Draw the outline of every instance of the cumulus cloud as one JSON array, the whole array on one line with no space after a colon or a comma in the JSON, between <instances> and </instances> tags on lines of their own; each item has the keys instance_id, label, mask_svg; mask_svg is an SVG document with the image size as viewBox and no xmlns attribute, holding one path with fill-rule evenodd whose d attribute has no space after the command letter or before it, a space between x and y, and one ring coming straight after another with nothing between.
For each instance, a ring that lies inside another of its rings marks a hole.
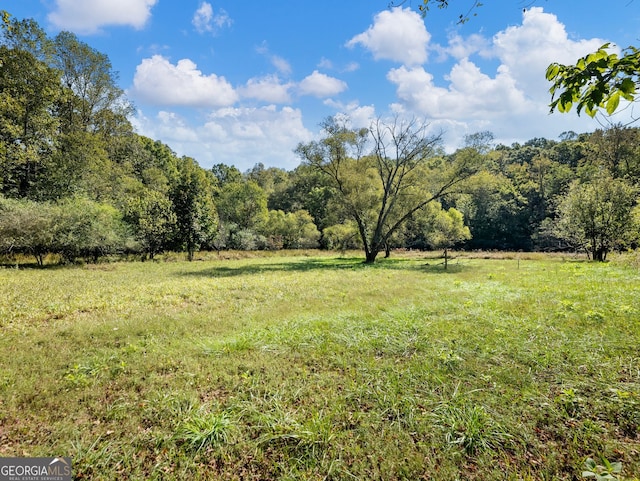
<instances>
[{"instance_id":1,"label":"cumulus cloud","mask_svg":"<svg viewBox=\"0 0 640 481\"><path fill-rule=\"evenodd\" d=\"M288 103L291 101L290 91L293 86L291 82L284 83L275 75L272 75L259 78L253 78L248 81L245 86L237 89L241 96L245 98L250 98L270 103L275 103L279 104Z\"/></svg>"},{"instance_id":2,"label":"cumulus cloud","mask_svg":"<svg viewBox=\"0 0 640 481\"><path fill-rule=\"evenodd\" d=\"M358 101L353 101L346 104L332 100L326 100L325 104L333 108L338 112L337 116L341 115L349 119L350 125L354 128L369 128L372 122L376 117L375 107L372 105L361 106Z\"/></svg>"},{"instance_id":3,"label":"cumulus cloud","mask_svg":"<svg viewBox=\"0 0 640 481\"><path fill-rule=\"evenodd\" d=\"M343 81L319 72L316 69L312 74L304 78L300 83L298 87L298 90L301 95L309 95L321 98L331 97L340 93L347 89L347 84Z\"/></svg>"},{"instance_id":4,"label":"cumulus cloud","mask_svg":"<svg viewBox=\"0 0 640 481\"><path fill-rule=\"evenodd\" d=\"M102 26L129 26L139 29L144 27L151 15L151 10L158 0L55 0L55 10L48 15L48 20L58 28L72 31L79 34L93 34L99 32Z\"/></svg>"},{"instance_id":5,"label":"cumulus cloud","mask_svg":"<svg viewBox=\"0 0 640 481\"><path fill-rule=\"evenodd\" d=\"M205 169L219 163L235 166L244 172L260 161L267 166L277 166L288 169L294 169L300 161L293 151L299 142L309 142L313 136L303 125L301 111L290 107L279 109L272 105L259 108L234 108L228 107L214 110L205 120L197 125L189 124L177 114L164 111L152 118L147 118L141 111L132 122L139 133L165 142L180 155L185 155L195 158Z\"/></svg>"},{"instance_id":6,"label":"cumulus cloud","mask_svg":"<svg viewBox=\"0 0 640 481\"><path fill-rule=\"evenodd\" d=\"M376 15L372 26L366 31L357 35L347 42L347 47L353 47L357 45L361 45L370 51L376 60L386 59L407 65L416 65L423 64L428 58L427 47L431 37L427 31L420 15L410 8L403 8L397 7L390 10L386 10Z\"/></svg>"},{"instance_id":7,"label":"cumulus cloud","mask_svg":"<svg viewBox=\"0 0 640 481\"><path fill-rule=\"evenodd\" d=\"M404 66L389 72L388 79L396 85L398 98L413 110L432 118L482 118L508 112L512 114L527 109L528 105L525 96L516 86L507 69L501 68L494 79L483 73L476 65L465 59L454 66L448 78L450 82L448 88L439 87L434 84L433 76L420 67L410 69Z\"/></svg>"},{"instance_id":8,"label":"cumulus cloud","mask_svg":"<svg viewBox=\"0 0 640 481\"><path fill-rule=\"evenodd\" d=\"M501 137L500 141L521 137L523 131L530 135L551 138L566 130L582 131L593 128L593 120L574 116L549 115L549 85L545 78L546 67L553 62L572 63L579 57L597 49L605 41L601 39L573 40L568 36L564 26L555 15L545 13L542 8L536 7L524 11L522 24L506 28L489 39L476 34L469 37L450 36L449 45L441 50L455 59L447 75L436 79L426 65L403 65L388 72L387 79L396 86L397 103L391 107L393 111L417 114L433 120L434 124L450 128L461 139L466 128L468 134L480 130L491 130ZM499 65L493 72L484 72L473 59L474 55L497 60Z\"/></svg>"},{"instance_id":9,"label":"cumulus cloud","mask_svg":"<svg viewBox=\"0 0 640 481\"><path fill-rule=\"evenodd\" d=\"M575 40L570 39L563 24L558 19L556 15L545 13L541 7L534 7L526 11L523 15L523 21L521 25L509 27L495 35L492 40L492 52L503 64L508 66L517 83L531 95L538 98L547 97L548 86L544 75L549 64L555 62L568 64L573 63L580 57L598 49L606 41L598 38L591 39Z\"/></svg>"},{"instance_id":10,"label":"cumulus cloud","mask_svg":"<svg viewBox=\"0 0 640 481\"><path fill-rule=\"evenodd\" d=\"M133 96L154 105L205 107L218 107L231 105L237 100L238 96L231 84L224 78L214 74L206 75L197 69L197 65L189 59L181 59L174 65L161 55L155 55L150 58L145 59L138 65L134 76L132 92Z\"/></svg>"},{"instance_id":11,"label":"cumulus cloud","mask_svg":"<svg viewBox=\"0 0 640 481\"><path fill-rule=\"evenodd\" d=\"M200 6L195 13L192 20L192 24L199 33L214 33L219 29L231 25L232 21L231 19L225 11L221 9L218 14L214 14L211 4L207 2L202 2Z\"/></svg>"}]
</instances>

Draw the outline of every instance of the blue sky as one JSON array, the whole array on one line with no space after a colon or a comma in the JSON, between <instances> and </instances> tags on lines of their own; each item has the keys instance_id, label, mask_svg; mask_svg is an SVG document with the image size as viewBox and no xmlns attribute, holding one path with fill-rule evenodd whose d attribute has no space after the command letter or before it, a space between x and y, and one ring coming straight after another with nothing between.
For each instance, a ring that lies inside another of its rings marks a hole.
<instances>
[{"instance_id":1,"label":"blue sky","mask_svg":"<svg viewBox=\"0 0 640 481\"><path fill-rule=\"evenodd\" d=\"M549 93L544 74L549 62L570 63L608 41L622 47L639 44L640 6L639 0L486 0L469 22L458 26L455 19L473 4L472 0L452 0L449 10L433 9L424 19L416 12L421 0L407 0L401 7L389 8L389 0L253 1L249 0L0 0L0 7L18 18L33 18L52 36L65 29L109 57L121 85L138 111L131 121L139 133L164 142L180 155L193 156L204 168L220 162L246 170L258 163L292 170L300 161L292 151L298 143L319 138L319 123L329 115L347 114L355 127L368 126L372 119L399 115L427 120L434 133L443 132L445 149L452 151L463 144L464 135L489 129L497 141L508 145L538 137L556 139L564 131L586 132L601 126L587 116L548 114ZM629 108L613 120L626 122L633 113Z\"/></svg>"}]
</instances>

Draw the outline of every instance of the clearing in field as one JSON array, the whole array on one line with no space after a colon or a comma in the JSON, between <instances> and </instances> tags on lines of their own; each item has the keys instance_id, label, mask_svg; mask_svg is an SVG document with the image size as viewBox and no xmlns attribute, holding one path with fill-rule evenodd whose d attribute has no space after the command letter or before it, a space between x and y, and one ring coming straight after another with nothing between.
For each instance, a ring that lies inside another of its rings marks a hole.
<instances>
[{"instance_id":1,"label":"clearing in field","mask_svg":"<svg viewBox=\"0 0 640 481\"><path fill-rule=\"evenodd\" d=\"M613 479L633 479L640 471L640 278L637 267L540 257L528 259L458 259L445 271L437 260L408 256L365 265L361 258L313 253L306 256L274 256L193 262L118 263L79 267L0 270L0 456L71 456L76 479L185 479L576 480L596 464L610 463Z\"/></svg>"}]
</instances>

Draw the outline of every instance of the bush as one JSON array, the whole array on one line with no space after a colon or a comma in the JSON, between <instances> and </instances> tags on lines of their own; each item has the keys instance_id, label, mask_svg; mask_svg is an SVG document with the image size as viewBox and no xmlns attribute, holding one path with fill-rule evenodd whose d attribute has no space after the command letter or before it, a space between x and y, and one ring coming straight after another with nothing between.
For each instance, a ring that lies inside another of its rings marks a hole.
<instances>
[{"instance_id":1,"label":"bush","mask_svg":"<svg viewBox=\"0 0 640 481\"><path fill-rule=\"evenodd\" d=\"M60 253L65 261L72 262L79 257L92 258L95 262L101 256L124 251L127 244L128 237L125 225L122 220L122 215L116 208L110 205L97 203L83 198L71 198L60 202L56 213L55 232L54 242L52 247L54 252Z\"/></svg>"},{"instance_id":2,"label":"bush","mask_svg":"<svg viewBox=\"0 0 640 481\"><path fill-rule=\"evenodd\" d=\"M317 248L320 234L312 218L308 212L304 210L299 210L292 213L286 213L280 210L273 210L269 212L268 218L263 226L262 231L268 242L268 248L275 249L282 249Z\"/></svg>"},{"instance_id":3,"label":"bush","mask_svg":"<svg viewBox=\"0 0 640 481\"><path fill-rule=\"evenodd\" d=\"M330 250L343 250L358 249L362 248L362 242L358 232L357 227L354 222L345 222L347 223L338 224L328 227L323 232L323 243L326 248Z\"/></svg>"},{"instance_id":4,"label":"bush","mask_svg":"<svg viewBox=\"0 0 640 481\"><path fill-rule=\"evenodd\" d=\"M55 221L55 206L48 203L41 203L25 200L4 199L0 198L0 254L22 254L33 255L39 265L43 264L44 257L51 249L54 237Z\"/></svg>"},{"instance_id":5,"label":"bush","mask_svg":"<svg viewBox=\"0 0 640 481\"><path fill-rule=\"evenodd\" d=\"M0 252L4 254L26 254L34 256L38 264L42 266L45 255L49 253L59 253L66 262L72 262L79 257L90 257L95 261L101 256L131 249L131 241L119 211L111 205L98 203L82 198L71 198L57 203L37 202L26 200L0 199Z\"/></svg>"}]
</instances>

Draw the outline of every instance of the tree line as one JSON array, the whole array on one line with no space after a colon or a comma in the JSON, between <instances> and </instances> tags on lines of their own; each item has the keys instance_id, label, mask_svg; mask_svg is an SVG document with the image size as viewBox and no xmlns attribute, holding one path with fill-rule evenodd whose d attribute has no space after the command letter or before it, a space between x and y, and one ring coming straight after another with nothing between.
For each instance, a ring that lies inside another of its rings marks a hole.
<instances>
[{"instance_id":1,"label":"tree line","mask_svg":"<svg viewBox=\"0 0 640 481\"><path fill-rule=\"evenodd\" d=\"M454 246L472 249L537 250L579 249L602 261L611 250L635 247L638 241L638 190L640 178L640 129L618 126L586 134L564 133L559 140L533 139L521 145L496 145L489 131L470 135L455 153L444 152L439 135L427 135L427 126L415 120L377 120L367 129L354 129L346 118L328 118L322 125L322 138L295 148L302 163L291 171L257 164L246 172L221 163L205 170L192 158L177 155L168 145L137 134L128 119L133 109L118 85L108 57L64 31L50 39L34 20L16 20L4 12L0 42L0 254L31 254L40 264L50 252L69 262L119 253L136 253L151 258L164 251L185 251L192 260L197 250L326 248L362 250L368 263L396 248L447 250Z\"/></svg>"}]
</instances>

